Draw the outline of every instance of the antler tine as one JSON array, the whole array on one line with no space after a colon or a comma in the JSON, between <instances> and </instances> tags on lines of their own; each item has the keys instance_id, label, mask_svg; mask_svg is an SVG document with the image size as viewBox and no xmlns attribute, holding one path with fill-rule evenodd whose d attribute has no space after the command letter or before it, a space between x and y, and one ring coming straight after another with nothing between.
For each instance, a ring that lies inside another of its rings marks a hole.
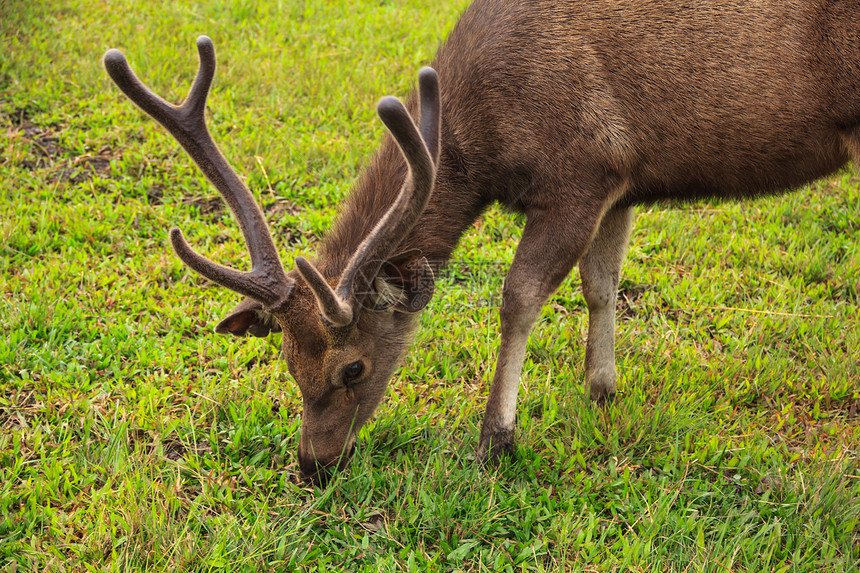
<instances>
[{"instance_id":1,"label":"antler tine","mask_svg":"<svg viewBox=\"0 0 860 573\"><path fill-rule=\"evenodd\" d=\"M434 185L440 143L440 101L437 74L432 68L426 67L419 72L420 131L399 99L390 96L382 98L377 105L378 114L393 136L407 162L408 170L406 180L393 204L352 256L335 289L330 286L315 267L304 259L297 259L297 268L314 293L323 317L336 326L347 326L356 316L354 309L371 290L372 283L384 262L411 229L425 209Z\"/></svg>"},{"instance_id":2,"label":"antler tine","mask_svg":"<svg viewBox=\"0 0 860 573\"><path fill-rule=\"evenodd\" d=\"M420 70L419 74L420 118L420 129L422 137L433 161L434 165L438 164L440 149L440 99L438 77L434 69L429 67L425 67Z\"/></svg>"},{"instance_id":3,"label":"antler tine","mask_svg":"<svg viewBox=\"0 0 860 573\"><path fill-rule=\"evenodd\" d=\"M308 284L315 296L322 315L334 326L341 327L349 325L354 317L353 309L349 304L338 296L319 271L314 265L302 257L297 257L295 261L297 270Z\"/></svg>"},{"instance_id":4,"label":"antler tine","mask_svg":"<svg viewBox=\"0 0 860 573\"><path fill-rule=\"evenodd\" d=\"M122 53L114 48L104 55L105 67L115 83L134 103L163 126L183 147L225 200L240 225L252 262L252 271L242 272L219 265L195 252L185 240L180 230L175 228L170 233L171 242L179 258L188 266L212 281L261 302L269 308L275 308L284 303L293 289L293 282L285 273L264 217L252 194L229 164L212 139L205 122L205 106L216 68L215 50L211 40L203 35L197 41L200 65L192 87L185 101L179 106L172 105L149 90L136 76Z\"/></svg>"},{"instance_id":5,"label":"antler tine","mask_svg":"<svg viewBox=\"0 0 860 573\"><path fill-rule=\"evenodd\" d=\"M416 126L407 110L398 99L390 96L381 99L377 106L378 114L393 136L407 162L408 174L398 196L393 204L353 255L337 286L336 293L342 300L349 300L353 295L359 299L370 292L372 283L385 260L392 255L400 242L411 230L425 209L434 185L439 148L439 102L438 83L435 72L429 68L424 68L419 76L421 132Z\"/></svg>"}]
</instances>

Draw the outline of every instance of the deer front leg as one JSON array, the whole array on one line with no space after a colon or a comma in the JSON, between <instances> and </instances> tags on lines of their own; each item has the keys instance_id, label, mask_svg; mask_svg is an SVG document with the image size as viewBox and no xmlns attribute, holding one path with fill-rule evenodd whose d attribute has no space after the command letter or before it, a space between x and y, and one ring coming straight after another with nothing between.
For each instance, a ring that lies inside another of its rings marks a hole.
<instances>
[{"instance_id":1,"label":"deer front leg","mask_svg":"<svg viewBox=\"0 0 860 573\"><path fill-rule=\"evenodd\" d=\"M568 274L588 245L600 214L591 212L588 206L571 205L569 210L556 209L528 213L527 222L513 262L506 278L500 312L501 324L501 339L497 364L483 421L477 457L480 462L513 450L517 394L529 333L548 297L553 293Z\"/></svg>"},{"instance_id":2,"label":"deer front leg","mask_svg":"<svg viewBox=\"0 0 860 573\"><path fill-rule=\"evenodd\" d=\"M620 271L627 248L633 213L633 208L610 209L601 222L598 231L580 265L583 293L588 307L589 321L585 360L585 376L592 400L600 404L613 399L615 395L616 372L615 359L615 338L616 302Z\"/></svg>"}]
</instances>

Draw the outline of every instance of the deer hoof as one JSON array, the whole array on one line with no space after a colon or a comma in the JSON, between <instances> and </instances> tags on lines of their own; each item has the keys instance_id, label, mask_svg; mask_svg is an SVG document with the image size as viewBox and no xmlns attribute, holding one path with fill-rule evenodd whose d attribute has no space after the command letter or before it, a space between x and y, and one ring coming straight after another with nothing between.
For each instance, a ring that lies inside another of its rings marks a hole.
<instances>
[{"instance_id":1,"label":"deer hoof","mask_svg":"<svg viewBox=\"0 0 860 573\"><path fill-rule=\"evenodd\" d=\"M615 387L616 377L615 369L613 368L609 371L597 372L588 377L588 383L591 400L601 406L611 404L614 400L616 393Z\"/></svg>"},{"instance_id":2,"label":"deer hoof","mask_svg":"<svg viewBox=\"0 0 860 573\"><path fill-rule=\"evenodd\" d=\"M597 406L602 407L607 407L615 401L616 394L614 391L610 393L595 395L592 391L591 399Z\"/></svg>"},{"instance_id":3,"label":"deer hoof","mask_svg":"<svg viewBox=\"0 0 860 573\"><path fill-rule=\"evenodd\" d=\"M505 429L490 431L482 430L476 457L476 461L483 464L496 462L503 456L512 456L514 453L514 431L511 429Z\"/></svg>"}]
</instances>

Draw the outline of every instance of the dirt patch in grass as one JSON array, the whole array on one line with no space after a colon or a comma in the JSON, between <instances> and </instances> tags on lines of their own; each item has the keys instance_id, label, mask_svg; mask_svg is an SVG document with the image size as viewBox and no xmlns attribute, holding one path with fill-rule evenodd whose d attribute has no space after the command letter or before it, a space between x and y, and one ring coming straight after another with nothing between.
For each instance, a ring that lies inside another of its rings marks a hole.
<instances>
[{"instance_id":1,"label":"dirt patch in grass","mask_svg":"<svg viewBox=\"0 0 860 573\"><path fill-rule=\"evenodd\" d=\"M26 123L31 121L36 114L42 111L41 108L34 104L25 106L11 107L4 107L4 100L0 99L0 121L12 129L17 129Z\"/></svg>"},{"instance_id":2,"label":"dirt patch in grass","mask_svg":"<svg viewBox=\"0 0 860 573\"><path fill-rule=\"evenodd\" d=\"M223 215L224 209L224 203L220 196L212 197L187 197L183 199L183 204L196 208L201 216L212 223L220 221Z\"/></svg>"},{"instance_id":3,"label":"dirt patch in grass","mask_svg":"<svg viewBox=\"0 0 860 573\"><path fill-rule=\"evenodd\" d=\"M29 152L26 157L17 161L17 166L29 171L44 171L46 184L80 184L88 181L97 175L105 175L109 173L112 159L117 156L116 150L106 146L100 149L97 153L79 154L73 149L63 144L61 134L64 126L56 125L46 126L38 125L29 120L32 112L25 108L20 108L12 112L12 133L17 134L28 144Z\"/></svg>"},{"instance_id":4,"label":"dirt patch in grass","mask_svg":"<svg viewBox=\"0 0 860 573\"><path fill-rule=\"evenodd\" d=\"M641 314L642 310L643 300L646 293L657 290L655 286L643 284L622 283L618 290L618 296L616 305L618 317L631 319Z\"/></svg>"}]
</instances>

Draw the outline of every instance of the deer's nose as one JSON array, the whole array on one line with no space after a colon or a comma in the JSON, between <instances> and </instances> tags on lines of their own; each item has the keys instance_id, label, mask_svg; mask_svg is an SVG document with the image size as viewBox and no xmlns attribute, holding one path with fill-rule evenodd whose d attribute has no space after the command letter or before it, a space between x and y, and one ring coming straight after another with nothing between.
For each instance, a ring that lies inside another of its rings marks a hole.
<instances>
[{"instance_id":1,"label":"deer's nose","mask_svg":"<svg viewBox=\"0 0 860 573\"><path fill-rule=\"evenodd\" d=\"M324 487L335 472L342 470L347 465L353 454L355 449L355 442L349 448L349 449L341 454L329 457L316 457L312 454L304 451L299 447L298 458L302 479L308 480L320 487Z\"/></svg>"}]
</instances>

